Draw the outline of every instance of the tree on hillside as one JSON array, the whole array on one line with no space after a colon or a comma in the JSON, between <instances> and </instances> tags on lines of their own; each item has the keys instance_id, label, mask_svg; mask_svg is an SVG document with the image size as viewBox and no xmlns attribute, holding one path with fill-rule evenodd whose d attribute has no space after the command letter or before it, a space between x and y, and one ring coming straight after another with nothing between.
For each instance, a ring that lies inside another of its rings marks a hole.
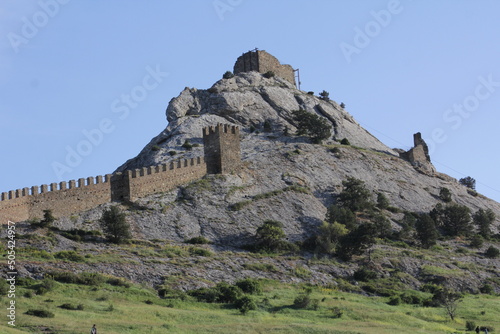
<instances>
[{"instance_id":1,"label":"tree on hillside","mask_svg":"<svg viewBox=\"0 0 500 334\"><path fill-rule=\"evenodd\" d=\"M440 195L440 199L447 203L451 202L452 200L452 198L451 193L449 189L445 187L442 187L440 190L439 197Z\"/></svg>"},{"instance_id":2,"label":"tree on hillside","mask_svg":"<svg viewBox=\"0 0 500 334\"><path fill-rule=\"evenodd\" d=\"M52 210L48 209L44 210L43 209L44 217L40 222L39 225L41 227L50 227L55 220L55 218L52 213Z\"/></svg>"},{"instance_id":3,"label":"tree on hillside","mask_svg":"<svg viewBox=\"0 0 500 334\"><path fill-rule=\"evenodd\" d=\"M439 234L436 228L434 220L427 214L422 214L417 217L415 224L415 226L417 237L421 244L423 248L428 248L436 244L437 239Z\"/></svg>"},{"instance_id":4,"label":"tree on hillside","mask_svg":"<svg viewBox=\"0 0 500 334\"><path fill-rule=\"evenodd\" d=\"M349 208L345 207L341 207L337 205L331 205L328 209L326 216L326 221L331 224L337 222L345 226L347 229L352 230L357 226L356 216Z\"/></svg>"},{"instance_id":5,"label":"tree on hillside","mask_svg":"<svg viewBox=\"0 0 500 334\"><path fill-rule=\"evenodd\" d=\"M476 184L476 180L473 178L469 176L467 176L467 177L459 179L459 183L471 189L475 190Z\"/></svg>"},{"instance_id":6,"label":"tree on hillside","mask_svg":"<svg viewBox=\"0 0 500 334\"><path fill-rule=\"evenodd\" d=\"M364 182L358 179L350 177L346 180L341 182L344 187L343 191L339 194L338 201L339 205L343 207L349 208L352 212L361 211L370 207L371 206L370 197L370 193L365 186Z\"/></svg>"},{"instance_id":7,"label":"tree on hillside","mask_svg":"<svg viewBox=\"0 0 500 334\"><path fill-rule=\"evenodd\" d=\"M104 231L107 237L111 242L119 244L124 242L131 238L130 225L126 221L126 217L125 213L121 212L118 206L113 206L108 209L104 211L100 220Z\"/></svg>"},{"instance_id":8,"label":"tree on hillside","mask_svg":"<svg viewBox=\"0 0 500 334\"><path fill-rule=\"evenodd\" d=\"M485 209L480 209L475 213L473 215L473 220L474 224L478 227L479 231L479 234L484 238L488 240L492 233L490 227L491 225L494 221L496 217L494 212L490 209L484 210Z\"/></svg>"},{"instance_id":9,"label":"tree on hillside","mask_svg":"<svg viewBox=\"0 0 500 334\"><path fill-rule=\"evenodd\" d=\"M360 255L362 254L373 245L375 244L375 236L377 235L377 231L375 225L371 223L364 223L359 225L356 229L345 235L340 239L340 246L337 253L341 258L345 260L349 260L355 255Z\"/></svg>"},{"instance_id":10,"label":"tree on hillside","mask_svg":"<svg viewBox=\"0 0 500 334\"><path fill-rule=\"evenodd\" d=\"M254 237L258 240L255 246L255 250L261 250L266 252L287 251L296 251L298 246L285 240L285 233L283 230L283 223L275 220L266 220L263 224L258 227Z\"/></svg>"},{"instance_id":11,"label":"tree on hillside","mask_svg":"<svg viewBox=\"0 0 500 334\"><path fill-rule=\"evenodd\" d=\"M377 192L377 207L384 210L388 208L390 204L388 198L383 193L379 192L378 194Z\"/></svg>"},{"instance_id":12,"label":"tree on hillside","mask_svg":"<svg viewBox=\"0 0 500 334\"><path fill-rule=\"evenodd\" d=\"M313 143L318 144L324 140L330 137L331 133L331 127L325 119L315 114L306 111L302 109L293 111L294 118L297 123L297 135L304 135L310 138Z\"/></svg>"},{"instance_id":13,"label":"tree on hillside","mask_svg":"<svg viewBox=\"0 0 500 334\"><path fill-rule=\"evenodd\" d=\"M430 213L430 215L433 219L438 227L443 230L444 234L450 236L466 236L470 234L472 227L470 223L471 221L470 210L468 207L453 203L444 206L439 203L435 207Z\"/></svg>"},{"instance_id":14,"label":"tree on hillside","mask_svg":"<svg viewBox=\"0 0 500 334\"><path fill-rule=\"evenodd\" d=\"M324 90L323 91L319 93L320 99L327 101L331 100L329 98L329 92L328 92Z\"/></svg>"},{"instance_id":15,"label":"tree on hillside","mask_svg":"<svg viewBox=\"0 0 500 334\"><path fill-rule=\"evenodd\" d=\"M458 304L462 301L463 297L460 293L454 291L448 288L442 288L437 290L434 294L433 298L433 302L438 305L443 307L447 313L450 317L453 322L455 318L457 313Z\"/></svg>"},{"instance_id":16,"label":"tree on hillside","mask_svg":"<svg viewBox=\"0 0 500 334\"><path fill-rule=\"evenodd\" d=\"M350 231L343 224L336 222L331 223L327 222L323 222L319 229L319 233L316 237L316 251L321 253L330 254L334 254L336 251L340 243L342 237L343 237Z\"/></svg>"}]
</instances>

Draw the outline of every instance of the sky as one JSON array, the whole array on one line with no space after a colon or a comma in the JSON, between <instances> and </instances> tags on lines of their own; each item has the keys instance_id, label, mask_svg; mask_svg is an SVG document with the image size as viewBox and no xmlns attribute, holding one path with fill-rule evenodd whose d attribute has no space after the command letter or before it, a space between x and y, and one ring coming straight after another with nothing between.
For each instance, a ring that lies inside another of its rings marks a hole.
<instances>
[{"instance_id":1,"label":"sky","mask_svg":"<svg viewBox=\"0 0 500 334\"><path fill-rule=\"evenodd\" d=\"M232 70L238 55L255 48L268 51L282 62L300 70L301 90L315 92L328 91L332 100L345 103L346 109L364 127L389 147L408 149L413 146L413 134L420 131L429 146L431 159L437 170L456 178L470 176L477 180L477 191L500 202L499 154L500 60L500 2L493 0L442 0L438 1L386 0L345 1L335 0L168 0L35 0L1 0L0 6L0 192L38 185L111 173L126 160L136 156L147 143L167 126L165 111L169 101L187 87L208 89L228 70Z\"/></svg>"}]
</instances>

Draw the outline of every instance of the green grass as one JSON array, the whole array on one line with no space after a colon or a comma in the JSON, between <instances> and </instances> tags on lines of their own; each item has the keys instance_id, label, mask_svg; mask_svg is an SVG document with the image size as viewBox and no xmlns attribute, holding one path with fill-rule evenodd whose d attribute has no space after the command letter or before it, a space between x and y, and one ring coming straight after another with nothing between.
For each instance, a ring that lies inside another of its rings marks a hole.
<instances>
[{"instance_id":1,"label":"green grass","mask_svg":"<svg viewBox=\"0 0 500 334\"><path fill-rule=\"evenodd\" d=\"M28 289L19 287L19 296L16 301L17 309L16 328L8 327L5 321L0 324L0 332L8 334L27 333L39 333L41 327L48 327L55 333L67 334L89 332L92 324L96 323L100 332L108 334L181 333L335 333L343 334L352 333L423 333L427 334L465 332L465 321L472 320L479 324L500 328L500 298L486 295L470 295L465 297L458 310L458 319L452 323L441 308L429 308L406 305L393 306L387 305L388 297L370 297L342 292L329 288L312 287L311 298L320 300L318 310L293 308L293 300L305 291L301 286L284 284L273 281L263 281L263 293L252 296L259 308L244 315L226 304L212 304L197 302L190 296L186 300L174 299L160 299L154 290L138 286L127 287L102 284L98 287L57 283L54 289L43 295L36 295L31 298L20 297ZM41 309L55 313L55 318L40 318L23 314L29 309ZM63 304L82 305L84 310L69 310L58 307ZM341 318L333 318L333 308L340 309L343 314ZM2 303L7 303L4 296Z\"/></svg>"}]
</instances>

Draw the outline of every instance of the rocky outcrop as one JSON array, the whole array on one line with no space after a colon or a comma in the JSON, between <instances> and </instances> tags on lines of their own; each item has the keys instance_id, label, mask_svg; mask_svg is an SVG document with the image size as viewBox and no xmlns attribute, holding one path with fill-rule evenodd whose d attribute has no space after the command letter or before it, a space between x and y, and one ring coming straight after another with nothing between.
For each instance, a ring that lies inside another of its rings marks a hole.
<instances>
[{"instance_id":1,"label":"rocky outcrop","mask_svg":"<svg viewBox=\"0 0 500 334\"><path fill-rule=\"evenodd\" d=\"M343 109L335 101L324 101L317 97L296 89L294 85L279 77L266 78L258 72L245 72L237 75L230 79L222 79L207 90L201 90L194 88L185 88L178 97L171 100L166 111L167 119L169 123L165 130L153 139L140 153L137 157L128 161L116 171L121 171L169 162L179 156L171 157L168 153L174 151L186 157L193 157L200 154L201 150L186 151L182 146L187 139L193 144L202 144L201 134L204 127L223 122L241 126L243 137L247 136L251 129L262 130L265 122L270 123L274 134L280 136L286 127L291 134L296 130L293 118L293 111L301 109L324 117L332 124L332 137L326 143L334 144L346 137L352 145L397 156L397 153L382 143L359 125L350 114Z\"/></svg>"}]
</instances>

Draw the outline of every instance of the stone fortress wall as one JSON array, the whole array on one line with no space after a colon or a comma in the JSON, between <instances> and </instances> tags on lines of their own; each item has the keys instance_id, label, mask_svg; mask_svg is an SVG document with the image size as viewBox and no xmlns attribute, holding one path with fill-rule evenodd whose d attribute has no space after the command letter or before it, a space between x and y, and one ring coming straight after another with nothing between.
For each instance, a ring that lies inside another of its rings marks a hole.
<instances>
[{"instance_id":1,"label":"stone fortress wall","mask_svg":"<svg viewBox=\"0 0 500 334\"><path fill-rule=\"evenodd\" d=\"M219 124L203 129L204 149L205 157L201 157L133 170L128 170L123 173L110 174L65 182L20 189L1 193L0 202L0 222L5 225L9 220L16 222L31 219L42 219L44 210L51 210L55 217L69 216L112 201L132 201L151 194L169 191L182 184L201 178L207 174L228 173L236 172L241 165L239 127Z\"/></svg>"},{"instance_id":2,"label":"stone fortress wall","mask_svg":"<svg viewBox=\"0 0 500 334\"><path fill-rule=\"evenodd\" d=\"M233 70L234 74L243 72L256 71L260 73L264 73L271 71L275 73L275 75L280 77L288 81L294 85L296 85L295 80L295 75L293 67L290 65L282 65L277 58L263 50L256 50L245 53L237 59Z\"/></svg>"}]
</instances>

